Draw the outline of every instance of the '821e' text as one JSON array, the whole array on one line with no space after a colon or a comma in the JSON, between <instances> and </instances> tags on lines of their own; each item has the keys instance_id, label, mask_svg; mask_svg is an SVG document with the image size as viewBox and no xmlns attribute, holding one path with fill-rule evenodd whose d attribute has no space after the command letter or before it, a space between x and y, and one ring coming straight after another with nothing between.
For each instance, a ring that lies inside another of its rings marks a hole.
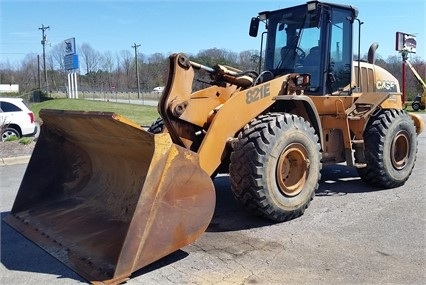
<instances>
[{"instance_id":1,"label":"'821e' text","mask_svg":"<svg viewBox=\"0 0 426 285\"><path fill-rule=\"evenodd\" d=\"M246 96L246 103L249 104L250 104L259 100L266 97L270 96L270 85L269 83L262 86L256 87L251 89L247 91Z\"/></svg>"}]
</instances>

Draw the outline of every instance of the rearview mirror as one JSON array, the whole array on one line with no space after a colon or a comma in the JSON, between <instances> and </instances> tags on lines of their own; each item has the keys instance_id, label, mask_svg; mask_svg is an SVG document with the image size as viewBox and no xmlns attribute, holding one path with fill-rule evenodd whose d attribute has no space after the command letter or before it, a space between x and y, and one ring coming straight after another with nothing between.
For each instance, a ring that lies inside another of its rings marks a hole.
<instances>
[{"instance_id":1,"label":"rearview mirror","mask_svg":"<svg viewBox=\"0 0 426 285\"><path fill-rule=\"evenodd\" d=\"M253 17L251 20L249 32L249 35L252 37L257 37L258 34L259 24L260 21L258 17Z\"/></svg>"}]
</instances>

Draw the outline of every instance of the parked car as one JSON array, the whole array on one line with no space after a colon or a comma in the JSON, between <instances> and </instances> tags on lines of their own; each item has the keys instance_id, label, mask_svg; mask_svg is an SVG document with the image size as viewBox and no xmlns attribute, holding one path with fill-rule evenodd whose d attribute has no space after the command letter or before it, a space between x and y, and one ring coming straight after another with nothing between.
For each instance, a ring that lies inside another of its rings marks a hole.
<instances>
[{"instance_id":1,"label":"parked car","mask_svg":"<svg viewBox=\"0 0 426 285\"><path fill-rule=\"evenodd\" d=\"M19 98L0 98L0 118L1 138L2 142L6 141L10 136L15 136L19 138L26 136L31 136L35 135L37 130L37 126L34 120L34 113L28 108L23 99Z\"/></svg>"},{"instance_id":2,"label":"parked car","mask_svg":"<svg viewBox=\"0 0 426 285\"><path fill-rule=\"evenodd\" d=\"M165 87L161 86L153 88L152 92L158 94L162 93Z\"/></svg>"}]
</instances>

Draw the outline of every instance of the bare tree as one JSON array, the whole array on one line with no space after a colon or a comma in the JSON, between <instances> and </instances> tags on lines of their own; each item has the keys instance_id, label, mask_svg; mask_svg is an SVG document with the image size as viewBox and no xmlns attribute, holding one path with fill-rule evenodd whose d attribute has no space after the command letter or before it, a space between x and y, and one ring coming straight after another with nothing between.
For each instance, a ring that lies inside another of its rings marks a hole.
<instances>
[{"instance_id":1,"label":"bare tree","mask_svg":"<svg viewBox=\"0 0 426 285\"><path fill-rule=\"evenodd\" d=\"M239 68L243 70L258 70L259 58L258 52L253 50L246 50L248 51L243 51L239 53L238 60Z\"/></svg>"},{"instance_id":2,"label":"bare tree","mask_svg":"<svg viewBox=\"0 0 426 285\"><path fill-rule=\"evenodd\" d=\"M30 54L26 56L22 62L20 72L16 74L20 78L18 82L21 82L22 86L24 90L29 90L34 89L38 87L38 63L37 56L34 54Z\"/></svg>"},{"instance_id":3,"label":"bare tree","mask_svg":"<svg viewBox=\"0 0 426 285\"><path fill-rule=\"evenodd\" d=\"M133 57L130 51L128 50L123 50L120 52L121 62L121 66L123 69L127 77L129 75L131 70Z\"/></svg>"},{"instance_id":4,"label":"bare tree","mask_svg":"<svg viewBox=\"0 0 426 285\"><path fill-rule=\"evenodd\" d=\"M121 50L119 54L120 54L119 64L120 68L120 71L122 68L123 72L122 73L120 72L119 80L120 84L123 88L129 89L131 85L131 82L133 82L133 77L132 68L134 60L134 56L132 54L129 50Z\"/></svg>"},{"instance_id":5,"label":"bare tree","mask_svg":"<svg viewBox=\"0 0 426 285\"><path fill-rule=\"evenodd\" d=\"M154 54L148 57L148 63L153 64L163 64L165 60L165 56L161 53L154 53Z\"/></svg>"},{"instance_id":6,"label":"bare tree","mask_svg":"<svg viewBox=\"0 0 426 285\"><path fill-rule=\"evenodd\" d=\"M49 59L52 63L52 69L60 70L64 70L65 69L64 62L65 53L62 42L61 44L54 45L50 50L47 55Z\"/></svg>"},{"instance_id":7,"label":"bare tree","mask_svg":"<svg viewBox=\"0 0 426 285\"><path fill-rule=\"evenodd\" d=\"M101 54L97 51L92 48L88 43L83 43L80 48L82 59L85 65L85 68L86 74L97 71L99 67L101 60Z\"/></svg>"},{"instance_id":8,"label":"bare tree","mask_svg":"<svg viewBox=\"0 0 426 285\"><path fill-rule=\"evenodd\" d=\"M99 90L108 86L114 85L117 90L136 90L135 54L128 49L117 53L109 52L102 54L95 50L87 43L83 43L77 51L80 57L82 74L80 78L79 84L82 89L89 88ZM231 51L215 48L211 49L203 50L194 56L190 56L191 60L212 67L217 64L229 65L242 70L259 70L259 58L258 51L248 50L237 53ZM22 61L14 66L4 58L0 59L0 83L19 83L21 91L26 92L38 87L38 63L36 54L28 54ZM149 56L138 52L139 72L142 90L150 90L157 86L163 86L167 79L167 69L168 61L167 56L161 53L155 53ZM63 51L60 44L51 48L47 55L47 59L50 87L66 86L66 77L64 73ZM388 57L386 60L377 55L376 64L386 69L397 78L402 87L402 59L400 55ZM407 99L412 99L417 93L423 91L411 72L407 68L406 81ZM412 55L409 60L420 75L426 78L426 65L424 60L417 56ZM208 83L210 79L208 75L196 78ZM196 89L205 87L205 83L197 83Z\"/></svg>"},{"instance_id":9,"label":"bare tree","mask_svg":"<svg viewBox=\"0 0 426 285\"><path fill-rule=\"evenodd\" d=\"M397 78L402 90L403 80L402 66L403 62L402 58L399 54L398 56L392 56L388 57L386 61L382 59L377 60L376 64L382 67L388 71ZM407 67L406 70L406 81L405 83L407 95L406 100L412 100L418 93L422 93L422 87L418 81L415 77L412 71ZM426 64L419 56L414 56L409 59L413 66L420 75L426 77Z\"/></svg>"},{"instance_id":10,"label":"bare tree","mask_svg":"<svg viewBox=\"0 0 426 285\"><path fill-rule=\"evenodd\" d=\"M164 86L166 81L167 73L167 63L168 63L167 59L163 54L159 53L155 53L147 58L147 62L142 68L143 85L148 91L157 86Z\"/></svg>"},{"instance_id":11,"label":"bare tree","mask_svg":"<svg viewBox=\"0 0 426 285\"><path fill-rule=\"evenodd\" d=\"M0 65L0 83L7 84L19 84L21 92L26 92L30 90L38 88L38 68L37 55L33 54L27 54L23 60L15 67L12 66L9 61L3 62Z\"/></svg>"},{"instance_id":12,"label":"bare tree","mask_svg":"<svg viewBox=\"0 0 426 285\"><path fill-rule=\"evenodd\" d=\"M5 84L12 84L16 82L15 79L15 73L11 64L9 61L5 61L7 62L1 62L0 65L0 83Z\"/></svg>"},{"instance_id":13,"label":"bare tree","mask_svg":"<svg viewBox=\"0 0 426 285\"><path fill-rule=\"evenodd\" d=\"M102 58L102 62L101 67L104 72L105 78L103 78L104 83L109 87L115 86L115 84L113 81L114 62L113 58L113 54L109 51L108 51L106 52L105 52Z\"/></svg>"}]
</instances>

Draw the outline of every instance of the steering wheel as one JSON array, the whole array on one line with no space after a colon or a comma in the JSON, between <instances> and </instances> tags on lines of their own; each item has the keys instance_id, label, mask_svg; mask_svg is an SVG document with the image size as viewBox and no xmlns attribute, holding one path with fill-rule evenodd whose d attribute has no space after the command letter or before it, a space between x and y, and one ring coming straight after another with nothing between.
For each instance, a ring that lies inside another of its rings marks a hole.
<instances>
[{"instance_id":1,"label":"steering wheel","mask_svg":"<svg viewBox=\"0 0 426 285\"><path fill-rule=\"evenodd\" d=\"M306 56L306 54L300 47L296 47L296 50L295 51L297 56L299 60L303 60Z\"/></svg>"}]
</instances>

